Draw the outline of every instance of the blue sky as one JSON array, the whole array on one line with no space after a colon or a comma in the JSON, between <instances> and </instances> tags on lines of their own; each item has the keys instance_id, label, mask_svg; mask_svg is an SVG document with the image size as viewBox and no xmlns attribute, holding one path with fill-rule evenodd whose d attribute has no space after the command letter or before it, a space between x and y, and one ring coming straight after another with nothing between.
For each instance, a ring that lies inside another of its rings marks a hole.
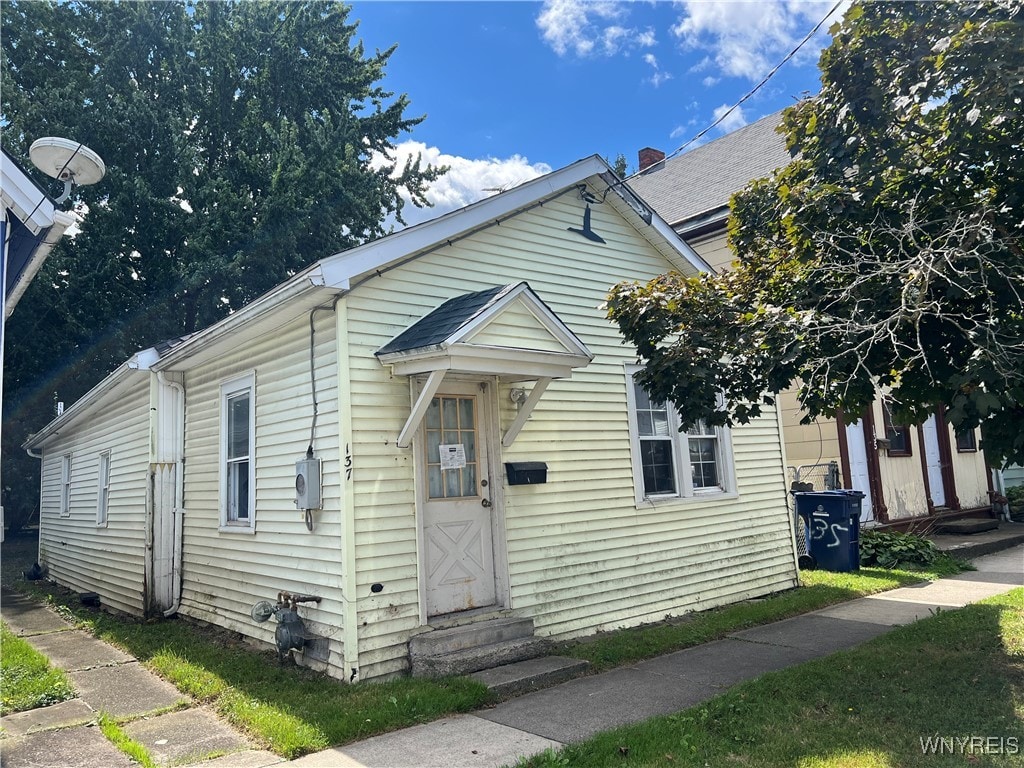
<instances>
[{"instance_id":1,"label":"blue sky","mask_svg":"<svg viewBox=\"0 0 1024 768\"><path fill-rule=\"evenodd\" d=\"M648 145L669 152L680 146L748 91L799 42L832 7L835 1L796 0L661 2L598 0L549 0L545 2L353 2L352 18L360 22L358 35L369 52L398 44L386 72L386 88L410 96L412 115L426 114L426 118L399 147L400 154L420 152L426 160L451 166L451 171L430 193L436 208L410 218L418 221L479 199L487 188L505 188L594 153L613 159L620 152L635 167L637 150ZM831 21L767 85L708 136L713 137L779 109L818 89L817 57L830 40L826 30Z\"/></svg>"}]
</instances>

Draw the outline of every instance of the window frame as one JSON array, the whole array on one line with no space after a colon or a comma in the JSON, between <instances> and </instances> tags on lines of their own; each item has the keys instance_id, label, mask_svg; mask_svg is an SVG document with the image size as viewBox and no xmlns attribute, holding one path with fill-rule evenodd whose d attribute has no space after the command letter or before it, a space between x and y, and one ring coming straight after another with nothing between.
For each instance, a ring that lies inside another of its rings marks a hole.
<instances>
[{"instance_id":1,"label":"window frame","mask_svg":"<svg viewBox=\"0 0 1024 768\"><path fill-rule=\"evenodd\" d=\"M72 453L66 453L61 456L61 491L59 517L64 518L71 518L71 512L72 467Z\"/></svg>"},{"instance_id":2,"label":"window frame","mask_svg":"<svg viewBox=\"0 0 1024 768\"><path fill-rule=\"evenodd\" d=\"M887 449L887 455L893 457L906 457L913 456L913 450L911 438L911 429L909 425L905 424L894 424L890 410L887 404L883 400L882 404L883 420L883 428L885 432L885 437L888 442ZM904 448L893 448L893 436L902 435Z\"/></svg>"},{"instance_id":3,"label":"window frame","mask_svg":"<svg viewBox=\"0 0 1024 768\"><path fill-rule=\"evenodd\" d=\"M958 453L976 453L978 450L978 444L976 432L973 428L969 430L959 431L955 432L954 439ZM967 446L962 445L962 438L970 437L970 444Z\"/></svg>"},{"instance_id":4,"label":"window frame","mask_svg":"<svg viewBox=\"0 0 1024 768\"><path fill-rule=\"evenodd\" d=\"M642 366L626 365L626 377L627 409L635 500L638 507L669 502L687 502L732 497L736 497L736 488L731 431L728 427L704 428L709 431L694 434L678 431L678 413L671 402L665 404L669 419L669 435L656 439L669 441L672 446L672 463L676 490L668 493L646 494L644 486L641 445L642 440L652 439L640 435L635 387L634 375L643 370ZM704 439L712 436L716 439L715 453L718 485L712 487L694 488L689 453L689 438Z\"/></svg>"},{"instance_id":5,"label":"window frame","mask_svg":"<svg viewBox=\"0 0 1024 768\"><path fill-rule=\"evenodd\" d=\"M220 422L219 439L220 451L219 474L219 499L220 531L228 533L255 533L256 515L256 475L255 470L256 394L255 371L222 382L220 386ZM229 457L230 432L229 427L231 401L243 396L248 396L248 454L244 457ZM232 473L228 464L240 464L242 460L247 462L247 494L246 498L248 517L240 518L230 502Z\"/></svg>"},{"instance_id":6,"label":"window frame","mask_svg":"<svg viewBox=\"0 0 1024 768\"><path fill-rule=\"evenodd\" d=\"M97 527L107 527L109 519L109 501L111 450L106 450L98 453L97 482L97 496L96 523Z\"/></svg>"}]
</instances>

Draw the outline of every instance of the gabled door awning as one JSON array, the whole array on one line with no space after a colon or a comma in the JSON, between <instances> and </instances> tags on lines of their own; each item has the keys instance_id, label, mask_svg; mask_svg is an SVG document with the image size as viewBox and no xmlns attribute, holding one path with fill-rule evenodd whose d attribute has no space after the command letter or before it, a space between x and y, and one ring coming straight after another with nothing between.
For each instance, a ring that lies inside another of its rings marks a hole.
<instances>
[{"instance_id":1,"label":"gabled door awning","mask_svg":"<svg viewBox=\"0 0 1024 768\"><path fill-rule=\"evenodd\" d=\"M533 381L537 383L502 442L506 447L511 444L551 380L571 377L573 369L585 367L593 358L592 353L524 281L463 295L450 299L409 327L375 353L381 364L391 367L396 375L427 375L427 381L398 440L399 447L407 447L447 373L494 376L505 382Z\"/></svg>"}]
</instances>

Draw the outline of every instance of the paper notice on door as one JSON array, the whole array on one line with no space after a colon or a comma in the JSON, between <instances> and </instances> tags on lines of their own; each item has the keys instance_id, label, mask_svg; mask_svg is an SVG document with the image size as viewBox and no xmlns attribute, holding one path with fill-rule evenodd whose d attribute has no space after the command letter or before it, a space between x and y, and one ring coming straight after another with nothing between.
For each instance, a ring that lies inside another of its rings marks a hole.
<instances>
[{"instance_id":1,"label":"paper notice on door","mask_svg":"<svg viewBox=\"0 0 1024 768\"><path fill-rule=\"evenodd\" d=\"M441 470L454 469L460 469L466 467L466 457L465 446L462 444L439 444L440 462Z\"/></svg>"}]
</instances>

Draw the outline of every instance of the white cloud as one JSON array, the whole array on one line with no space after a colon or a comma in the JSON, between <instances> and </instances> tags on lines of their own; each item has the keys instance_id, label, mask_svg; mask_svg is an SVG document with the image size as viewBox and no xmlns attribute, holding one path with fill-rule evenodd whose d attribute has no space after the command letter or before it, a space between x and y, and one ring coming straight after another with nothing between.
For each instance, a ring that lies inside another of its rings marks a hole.
<instances>
[{"instance_id":1,"label":"white cloud","mask_svg":"<svg viewBox=\"0 0 1024 768\"><path fill-rule=\"evenodd\" d=\"M624 21L629 14L628 3L605 0L545 0L536 22L542 38L559 56L574 55L582 58L594 55L612 56L617 53L652 47L657 43L653 28L628 27L619 22Z\"/></svg>"},{"instance_id":2,"label":"white cloud","mask_svg":"<svg viewBox=\"0 0 1024 768\"><path fill-rule=\"evenodd\" d=\"M808 0L764 0L760 2L739 2L696 0L683 0L680 4L682 13L672 32L686 47L708 51L722 74L741 77L754 81L759 80L792 49L829 10L833 3ZM821 44L807 43L795 60L804 63L815 62L825 41ZM831 18L840 19L852 0L846 0ZM824 35L831 22L825 22L819 35Z\"/></svg>"},{"instance_id":3,"label":"white cloud","mask_svg":"<svg viewBox=\"0 0 1024 768\"><path fill-rule=\"evenodd\" d=\"M409 226L447 213L550 172L552 168L544 163L531 163L524 157L516 155L503 159L497 158L472 159L446 154L436 147L429 147L421 142L409 140L397 145L394 155L397 159L396 168L403 168L407 158L419 155L423 163L435 166L449 166L448 172L432 184L426 195L434 207L421 209L409 204L404 207L403 216ZM373 163L378 167L383 164L382 158Z\"/></svg>"},{"instance_id":4,"label":"white cloud","mask_svg":"<svg viewBox=\"0 0 1024 768\"><path fill-rule=\"evenodd\" d=\"M657 59L651 52L643 55L644 62L651 66L654 70L649 80L656 88L666 81L672 79L672 74L660 69Z\"/></svg>"},{"instance_id":5,"label":"white cloud","mask_svg":"<svg viewBox=\"0 0 1024 768\"><path fill-rule=\"evenodd\" d=\"M737 107L731 111L717 127L723 133L727 133L747 125L748 121L746 116L743 111L742 107ZM723 117L730 109L730 105L724 104L714 109L713 116L716 121Z\"/></svg>"}]
</instances>

